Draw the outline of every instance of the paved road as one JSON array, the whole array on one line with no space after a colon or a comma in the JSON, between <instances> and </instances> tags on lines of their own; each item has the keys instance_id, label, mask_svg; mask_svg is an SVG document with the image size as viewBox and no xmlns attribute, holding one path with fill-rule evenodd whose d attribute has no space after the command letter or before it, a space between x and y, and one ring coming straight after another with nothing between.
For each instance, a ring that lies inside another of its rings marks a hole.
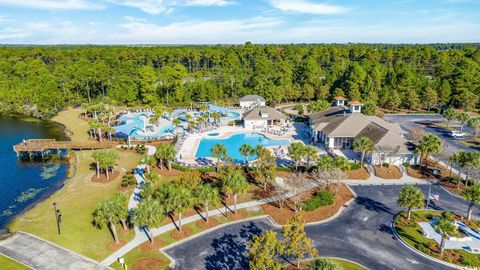
<instances>
[{"instance_id":1,"label":"paved road","mask_svg":"<svg viewBox=\"0 0 480 270\"><path fill-rule=\"evenodd\" d=\"M41 239L28 234L21 233L17 233L12 236L2 240L0 243L0 253L19 261L35 270L76 270L80 269L91 270L105 270L109 268L100 265L96 262L88 258L82 256L72 251L63 248Z\"/></svg>"},{"instance_id":2,"label":"paved road","mask_svg":"<svg viewBox=\"0 0 480 270\"><path fill-rule=\"evenodd\" d=\"M339 217L331 222L306 227L306 232L312 239L321 256L332 256L346 258L357 262L371 269L450 269L449 267L436 263L414 253L400 243L392 234L390 227L393 216L401 210L396 206L396 199L402 186L357 186L353 188L358 197ZM175 269L245 269L249 262L245 256L245 243L254 235L259 234L266 229L274 229L279 232L267 219L260 219L231 225L214 231L165 251L176 260ZM462 199L449 194L439 186L432 186L432 194L439 194L441 201L437 203L437 208L453 210L464 213L467 206ZM427 194L428 186L419 186ZM473 212L478 215L479 211L477 207Z\"/></svg>"},{"instance_id":3,"label":"paved road","mask_svg":"<svg viewBox=\"0 0 480 270\"><path fill-rule=\"evenodd\" d=\"M437 114L415 115L404 115L386 114L383 119L400 124L402 128L408 131L409 129L419 125L425 129L426 131L434 134L438 136L448 144L454 147L459 150L468 151L472 151L472 149L480 151L480 147L476 147L472 148L466 146L462 144L457 140L451 138L448 133L446 129L435 126L429 124L437 122L445 122L446 124L446 119L441 115ZM465 125L464 132L471 135L472 129ZM460 122L452 121L452 123L458 123Z\"/></svg>"}]
</instances>

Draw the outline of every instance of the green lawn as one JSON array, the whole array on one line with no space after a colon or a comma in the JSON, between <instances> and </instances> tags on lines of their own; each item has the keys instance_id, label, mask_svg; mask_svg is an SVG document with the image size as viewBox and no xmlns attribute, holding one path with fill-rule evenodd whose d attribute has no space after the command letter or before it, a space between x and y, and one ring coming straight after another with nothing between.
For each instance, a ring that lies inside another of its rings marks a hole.
<instances>
[{"instance_id":1,"label":"green lawn","mask_svg":"<svg viewBox=\"0 0 480 270\"><path fill-rule=\"evenodd\" d=\"M66 181L64 188L60 190L44 201L38 204L21 216L22 221L16 220L8 226L12 232L19 231L25 231L75 251L86 256L96 260L101 260L113 252L108 249L108 244L113 241L108 228L98 229L92 225L92 213L99 202L110 197L120 190L120 186L121 176L108 184L93 183L90 179L94 172L90 170L91 156L92 151L82 151L78 153L80 161L76 175ZM138 163L140 157L137 153L129 152L119 151L120 158L117 169L122 173L135 167ZM61 235L57 234L55 218L52 202L57 202L58 207L62 213ZM133 231L127 233L119 228L119 235L122 240L127 241L133 238ZM132 189L123 191L130 195Z\"/></svg>"},{"instance_id":2,"label":"green lawn","mask_svg":"<svg viewBox=\"0 0 480 270\"><path fill-rule=\"evenodd\" d=\"M396 218L395 225L398 233L402 238L406 242L411 246L424 253L436 258L439 258L438 245L433 239L429 239L421 235L422 228L416 223L429 220L433 216L440 216L442 212L434 211L419 211L415 211L410 224L406 224L401 221L406 219L402 216L406 213L403 213ZM473 266L480 267L480 255L476 255L463 250L445 250L445 254L443 260L454 264L463 265L467 262ZM460 260L454 260L450 258L460 257Z\"/></svg>"},{"instance_id":3,"label":"green lawn","mask_svg":"<svg viewBox=\"0 0 480 270\"><path fill-rule=\"evenodd\" d=\"M170 262L168 258L161 252L157 250L153 251L141 251L141 245L135 248L129 252L124 256L125 261L130 270L132 266L136 261L143 259L153 259L158 260L158 264L154 267L148 268L151 270L161 270L167 268ZM156 237L154 241L162 241L163 243L162 247L170 245L178 241L170 236L171 231L169 231ZM195 222L187 224L183 228L188 228L192 230L192 236L205 230L198 227ZM248 217L253 217L257 216L264 215L263 211L259 210L260 211L248 211ZM223 224L233 221L223 216L214 216L220 222L218 223ZM120 270L122 269L120 264L116 262L109 266L111 267Z\"/></svg>"},{"instance_id":4,"label":"green lawn","mask_svg":"<svg viewBox=\"0 0 480 270\"><path fill-rule=\"evenodd\" d=\"M24 265L5 256L1 255L0 256L0 263L1 269L12 270L30 270L31 268Z\"/></svg>"},{"instance_id":5,"label":"green lawn","mask_svg":"<svg viewBox=\"0 0 480 270\"><path fill-rule=\"evenodd\" d=\"M59 112L52 120L62 124L67 128L67 132L71 133L69 135L73 141L86 141L90 138L88 133L89 127L88 122L81 119L80 116L82 112L80 109L67 109L67 110Z\"/></svg>"}]
</instances>

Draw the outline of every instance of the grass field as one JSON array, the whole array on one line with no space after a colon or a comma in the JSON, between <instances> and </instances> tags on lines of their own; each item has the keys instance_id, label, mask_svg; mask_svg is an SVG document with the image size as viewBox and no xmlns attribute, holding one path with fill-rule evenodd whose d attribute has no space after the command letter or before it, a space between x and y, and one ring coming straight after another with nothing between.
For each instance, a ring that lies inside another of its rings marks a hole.
<instances>
[{"instance_id":1,"label":"grass field","mask_svg":"<svg viewBox=\"0 0 480 270\"><path fill-rule=\"evenodd\" d=\"M88 122L85 121L80 118L82 111L79 109L67 109L67 110L59 112L52 120L61 124L65 126L67 130L68 135L70 136L72 141L87 141L89 138L88 132L89 128Z\"/></svg>"},{"instance_id":2,"label":"grass field","mask_svg":"<svg viewBox=\"0 0 480 270\"><path fill-rule=\"evenodd\" d=\"M30 270L31 268L24 265L20 263L2 255L0 255L0 265L1 269L12 270Z\"/></svg>"},{"instance_id":3,"label":"grass field","mask_svg":"<svg viewBox=\"0 0 480 270\"><path fill-rule=\"evenodd\" d=\"M80 151L78 154L80 162L76 174L72 178L67 180L64 187L43 202L41 202L21 216L21 220L16 220L8 226L12 232L19 231L23 231L31 233L45 239L53 242L96 260L100 260L108 256L112 251L108 249L107 245L113 241L108 228L98 229L92 225L92 213L100 201L111 197L114 193L119 192L121 177L119 177L113 181L106 184L94 183L89 180L95 171L90 170L91 156L92 151ZM138 163L140 157L137 153L129 152L119 151L120 158L117 169L122 173L135 167ZM57 202L57 208L60 209L62 214L61 235L57 234L55 218L52 202ZM119 229L119 235L122 240L127 241L133 238L133 232L126 233ZM132 190L127 190L128 194L130 194Z\"/></svg>"}]
</instances>

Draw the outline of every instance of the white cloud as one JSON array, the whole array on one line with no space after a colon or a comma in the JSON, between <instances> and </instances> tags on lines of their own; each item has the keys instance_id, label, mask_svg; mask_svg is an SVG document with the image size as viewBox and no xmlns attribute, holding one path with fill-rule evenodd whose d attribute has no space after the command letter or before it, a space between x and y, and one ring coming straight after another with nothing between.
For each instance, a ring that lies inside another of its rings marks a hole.
<instances>
[{"instance_id":1,"label":"white cloud","mask_svg":"<svg viewBox=\"0 0 480 270\"><path fill-rule=\"evenodd\" d=\"M270 0L269 3L274 7L282 11L289 12L305 13L314 14L337 14L347 12L349 9L345 7L334 5L327 4L323 3L316 3L304 0Z\"/></svg>"},{"instance_id":2,"label":"white cloud","mask_svg":"<svg viewBox=\"0 0 480 270\"><path fill-rule=\"evenodd\" d=\"M88 2L84 0L0 0L0 5L27 8L37 9L56 10L64 10L85 9L99 9L103 8L103 5L96 3Z\"/></svg>"},{"instance_id":3,"label":"white cloud","mask_svg":"<svg viewBox=\"0 0 480 270\"><path fill-rule=\"evenodd\" d=\"M111 36L111 40L119 40L115 43L122 43L128 41L135 43L175 44L179 44L183 43L188 44L202 43L206 44L229 43L237 43L243 40L249 40L254 37L258 37L263 36L271 31L270 29L274 28L283 22L277 18L259 17L249 19L241 20L213 21L191 21L175 23L164 25L160 25L144 22L146 21L128 19L126 23L119 25L124 30L123 33L116 33Z\"/></svg>"},{"instance_id":4,"label":"white cloud","mask_svg":"<svg viewBox=\"0 0 480 270\"><path fill-rule=\"evenodd\" d=\"M173 11L176 7L197 6L224 6L234 3L230 0L104 0L110 3L120 5L137 8L147 13L155 15L163 13L167 14Z\"/></svg>"}]
</instances>

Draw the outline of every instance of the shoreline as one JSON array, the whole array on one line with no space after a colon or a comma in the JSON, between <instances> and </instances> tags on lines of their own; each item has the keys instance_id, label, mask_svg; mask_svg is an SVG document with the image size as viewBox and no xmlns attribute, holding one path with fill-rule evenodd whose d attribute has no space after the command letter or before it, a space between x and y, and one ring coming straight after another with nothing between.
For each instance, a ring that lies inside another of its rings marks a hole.
<instances>
[{"instance_id":1,"label":"shoreline","mask_svg":"<svg viewBox=\"0 0 480 270\"><path fill-rule=\"evenodd\" d=\"M12 216L11 220L6 224L0 228L0 239L12 234L10 227L12 223L20 218L27 212L33 208L38 204L48 199L56 193L64 188L68 180L75 176L76 172L77 156L70 155L75 151L71 151L66 159L57 162L61 167L66 166L65 171L65 177L57 180L57 183L49 187L44 191L42 195L32 201L32 203L23 209L18 213ZM18 121L22 121L31 122L58 127L61 134L58 139L72 140L71 132L64 124L59 122L52 119L47 120L33 117L29 116L12 114L1 114L0 117L12 118Z\"/></svg>"}]
</instances>

